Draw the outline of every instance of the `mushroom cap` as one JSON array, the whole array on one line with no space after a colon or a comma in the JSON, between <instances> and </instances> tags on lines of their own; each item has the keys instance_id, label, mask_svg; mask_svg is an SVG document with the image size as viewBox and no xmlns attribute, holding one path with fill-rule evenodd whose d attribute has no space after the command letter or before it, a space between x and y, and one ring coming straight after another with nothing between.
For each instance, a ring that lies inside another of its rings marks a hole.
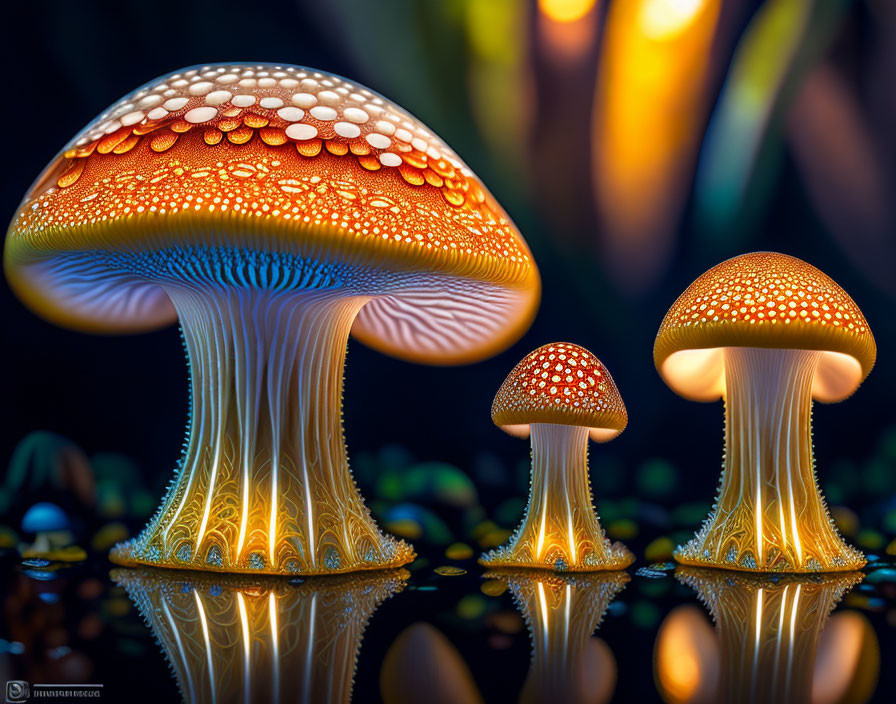
<instances>
[{"instance_id":1,"label":"mushroom cap","mask_svg":"<svg viewBox=\"0 0 896 704\"><path fill-rule=\"evenodd\" d=\"M64 511L58 505L48 502L38 502L30 507L26 512L22 520L21 528L24 533L38 533L67 530L70 528L70 522Z\"/></svg>"},{"instance_id":2,"label":"mushroom cap","mask_svg":"<svg viewBox=\"0 0 896 704\"><path fill-rule=\"evenodd\" d=\"M387 99L355 83L328 73L295 66L239 63L194 67L155 79L118 101L84 128L49 165L28 192L9 228L5 248L5 269L13 289L36 313L64 326L95 332L141 332L175 322L177 312L158 281L164 276L202 275L218 284L299 288L345 287L348 295L370 295L352 330L365 343L399 357L432 363L455 363L484 358L512 343L530 325L540 297L540 279L529 249L516 227L471 170L418 120Z\"/></svg>"},{"instance_id":3,"label":"mushroom cap","mask_svg":"<svg viewBox=\"0 0 896 704\"><path fill-rule=\"evenodd\" d=\"M851 395L872 369L876 356L876 344L865 317L850 296L827 275L798 258L773 252L756 252L732 258L712 268L693 282L668 311L660 327L654 346L654 364L665 382L680 395L694 400L711 401L721 397L725 387L724 347L736 347L809 350L822 352L813 383L813 398L827 402L839 401Z\"/></svg>"},{"instance_id":4,"label":"mushroom cap","mask_svg":"<svg viewBox=\"0 0 896 704\"><path fill-rule=\"evenodd\" d=\"M493 402L491 414L494 423L509 434L521 437L529 436L529 423L540 423L587 427L592 441L601 442L611 440L623 431L628 421L626 409L612 376L596 356L581 346L565 342L557 342L542 346L530 353L512 370L499 389Z\"/></svg>"}]
</instances>

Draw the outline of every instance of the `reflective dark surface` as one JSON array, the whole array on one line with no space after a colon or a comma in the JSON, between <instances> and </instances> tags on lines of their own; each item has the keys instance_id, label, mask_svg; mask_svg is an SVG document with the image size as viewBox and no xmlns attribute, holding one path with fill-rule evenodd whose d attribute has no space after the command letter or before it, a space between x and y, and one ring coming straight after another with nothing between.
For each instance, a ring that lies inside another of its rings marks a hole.
<instances>
[{"instance_id":1,"label":"reflective dark surface","mask_svg":"<svg viewBox=\"0 0 896 704\"><path fill-rule=\"evenodd\" d=\"M877 566L865 573L760 579L753 575L683 568L661 563L625 572L591 575L561 575L531 571L482 573L469 560L413 565L411 570L303 580L229 578L168 570L107 570L100 564L61 568L17 564L7 555L3 586L2 676L45 683L103 683L103 701L290 702L641 702L888 702L894 697L894 674L886 665L896 654L893 567Z\"/></svg>"}]
</instances>

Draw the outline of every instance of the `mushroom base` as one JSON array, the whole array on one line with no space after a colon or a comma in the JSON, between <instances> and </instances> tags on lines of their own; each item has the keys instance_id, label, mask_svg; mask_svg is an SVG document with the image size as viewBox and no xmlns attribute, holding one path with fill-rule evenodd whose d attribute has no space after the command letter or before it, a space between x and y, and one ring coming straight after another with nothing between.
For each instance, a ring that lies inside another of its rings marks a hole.
<instances>
[{"instance_id":1,"label":"mushroom base","mask_svg":"<svg viewBox=\"0 0 896 704\"><path fill-rule=\"evenodd\" d=\"M820 353L811 351L739 348L725 349L726 450L725 462L715 508L693 540L675 550L676 559L683 564L748 571L801 573L858 570L865 564L865 556L842 541L818 489L815 473L811 437L812 384Z\"/></svg>"},{"instance_id":2,"label":"mushroom base","mask_svg":"<svg viewBox=\"0 0 896 704\"><path fill-rule=\"evenodd\" d=\"M531 423L532 459L530 497L524 520L506 544L481 556L479 563L489 567L504 567L550 569L558 571L592 571L622 569L633 562L634 556L620 543L609 543L593 506L589 479L587 454L588 428L542 423Z\"/></svg>"},{"instance_id":3,"label":"mushroom base","mask_svg":"<svg viewBox=\"0 0 896 704\"><path fill-rule=\"evenodd\" d=\"M368 298L326 290L276 293L233 287L194 289L166 287L180 318L191 371L193 405L186 449L165 500L139 537L116 546L109 557L119 564L261 574L328 574L395 567L411 561L415 555L408 544L381 533L359 494L349 470L341 425L341 401L345 352L351 324Z\"/></svg>"}]
</instances>

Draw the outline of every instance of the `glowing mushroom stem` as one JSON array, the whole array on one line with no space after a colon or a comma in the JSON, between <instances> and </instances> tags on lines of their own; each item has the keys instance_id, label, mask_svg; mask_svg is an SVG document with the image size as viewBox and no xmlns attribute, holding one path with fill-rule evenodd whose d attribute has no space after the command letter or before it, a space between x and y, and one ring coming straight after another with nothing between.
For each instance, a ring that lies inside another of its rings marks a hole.
<instances>
[{"instance_id":1,"label":"glowing mushroom stem","mask_svg":"<svg viewBox=\"0 0 896 704\"><path fill-rule=\"evenodd\" d=\"M482 557L483 564L498 566L503 563L532 565L564 570L618 569L630 564L634 557L623 547L609 542L600 524L593 504L588 472L587 446L589 429L585 427L533 422L530 426L532 454L530 499L524 519L507 545Z\"/></svg>"},{"instance_id":2,"label":"glowing mushroom stem","mask_svg":"<svg viewBox=\"0 0 896 704\"><path fill-rule=\"evenodd\" d=\"M677 559L687 564L712 564L739 569L801 572L858 570L865 562L863 555L843 542L832 521L816 484L811 433L812 385L822 352L778 349L726 348L724 352L725 370L726 446L724 470L714 511L695 538L677 552Z\"/></svg>"},{"instance_id":3,"label":"glowing mushroom stem","mask_svg":"<svg viewBox=\"0 0 896 704\"><path fill-rule=\"evenodd\" d=\"M349 470L341 423L343 371L348 337L354 318L369 298L330 290L300 293L256 290L242 287L188 287L165 284L181 321L191 371L193 407L188 441L178 473L159 511L136 541L124 544L113 555L118 563L157 562L196 569L306 573L372 569L404 563L413 555L407 545L381 534L360 497Z\"/></svg>"}]
</instances>

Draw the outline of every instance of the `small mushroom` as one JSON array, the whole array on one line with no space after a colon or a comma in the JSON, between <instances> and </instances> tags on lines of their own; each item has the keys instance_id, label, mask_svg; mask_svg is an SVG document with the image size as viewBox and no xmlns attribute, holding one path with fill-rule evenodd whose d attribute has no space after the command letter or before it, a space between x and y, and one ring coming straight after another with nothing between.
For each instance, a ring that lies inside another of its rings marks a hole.
<instances>
[{"instance_id":1,"label":"small mushroom","mask_svg":"<svg viewBox=\"0 0 896 704\"><path fill-rule=\"evenodd\" d=\"M743 570L799 572L856 570L866 563L863 554L843 542L820 494L815 475L811 431L812 401L837 402L850 396L870 372L876 357L876 344L864 316L853 300L829 277L800 259L776 253L762 252L743 255L721 263L698 278L672 306L661 325L654 347L655 366L668 385L685 398L701 401L725 400L725 463L714 509L694 539L674 553L681 563Z\"/></svg>"},{"instance_id":2,"label":"small mushroom","mask_svg":"<svg viewBox=\"0 0 896 704\"><path fill-rule=\"evenodd\" d=\"M539 348L528 355L513 369L498 391L492 407L492 421L509 434L521 437L531 436L532 453L530 498L524 519L507 544L482 555L479 563L491 567L525 567L575 571L623 569L635 558L621 543L609 543L594 508L588 474L587 441L606 442L617 436L627 425L627 412L612 377L600 361L588 350L572 343L552 343Z\"/></svg>"},{"instance_id":3,"label":"small mushroom","mask_svg":"<svg viewBox=\"0 0 896 704\"><path fill-rule=\"evenodd\" d=\"M530 325L541 286L530 252L516 227L468 167L424 125L396 105L352 81L303 67L259 64L222 64L187 69L156 79L114 104L73 139L29 191L7 233L4 270L19 298L49 320L87 331L140 332L180 320L191 373L192 409L185 451L166 498L140 536L112 551L116 563L256 573L327 574L400 565L414 558L409 545L382 534L361 498L348 467L341 418L343 372L348 334L391 355L420 362L454 364L486 358L510 344Z\"/></svg>"},{"instance_id":4,"label":"small mushroom","mask_svg":"<svg viewBox=\"0 0 896 704\"><path fill-rule=\"evenodd\" d=\"M38 502L30 507L23 517L21 524L21 532L27 536L33 537L32 542L21 549L23 555L29 558L35 558L44 557L70 545L73 539L71 522L65 512L58 505L48 502Z\"/></svg>"}]
</instances>

